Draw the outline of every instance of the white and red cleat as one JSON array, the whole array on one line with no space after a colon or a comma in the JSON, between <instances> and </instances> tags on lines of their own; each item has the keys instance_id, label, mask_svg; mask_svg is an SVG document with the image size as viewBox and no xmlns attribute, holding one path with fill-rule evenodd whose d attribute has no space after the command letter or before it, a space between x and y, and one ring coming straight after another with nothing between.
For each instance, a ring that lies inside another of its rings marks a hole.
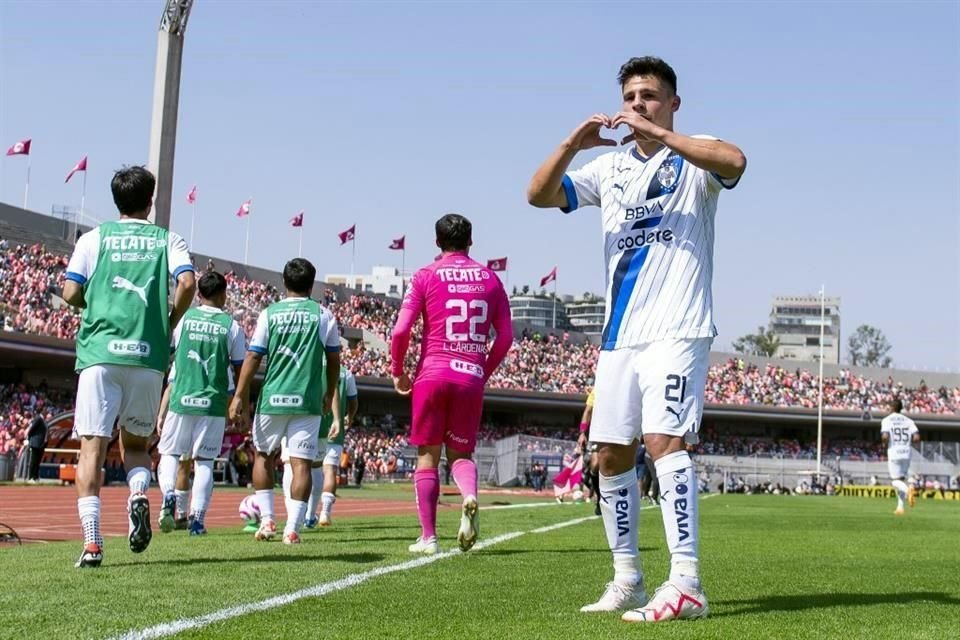
<instances>
[{"instance_id":1,"label":"white and red cleat","mask_svg":"<svg viewBox=\"0 0 960 640\"><path fill-rule=\"evenodd\" d=\"M267 541L273 539L277 533L275 522L272 520L264 519L260 525L253 538L257 541Z\"/></svg>"},{"instance_id":2,"label":"white and red cleat","mask_svg":"<svg viewBox=\"0 0 960 640\"><path fill-rule=\"evenodd\" d=\"M284 534L282 541L284 545L290 545L301 544L301 538L297 532L288 532Z\"/></svg>"},{"instance_id":3,"label":"white and red cleat","mask_svg":"<svg viewBox=\"0 0 960 640\"><path fill-rule=\"evenodd\" d=\"M627 622L661 622L678 619L692 619L703 618L708 615L708 603L704 592L700 588L694 591L682 590L673 583L667 582L658 588L653 597L645 606L625 612L620 619Z\"/></svg>"}]
</instances>

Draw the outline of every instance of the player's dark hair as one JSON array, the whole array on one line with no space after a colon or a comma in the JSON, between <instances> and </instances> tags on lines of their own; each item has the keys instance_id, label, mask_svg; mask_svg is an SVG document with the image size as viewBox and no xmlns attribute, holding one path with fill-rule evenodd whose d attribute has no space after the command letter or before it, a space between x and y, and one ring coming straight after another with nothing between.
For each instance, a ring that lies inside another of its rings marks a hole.
<instances>
[{"instance_id":1,"label":"player's dark hair","mask_svg":"<svg viewBox=\"0 0 960 640\"><path fill-rule=\"evenodd\" d=\"M200 294L204 299L209 300L218 295L226 291L227 286L227 282L224 276L218 272L214 271L207 271L198 279L198 289Z\"/></svg>"},{"instance_id":2,"label":"player's dark hair","mask_svg":"<svg viewBox=\"0 0 960 640\"><path fill-rule=\"evenodd\" d=\"M677 91L677 76L672 67L660 58L649 56L633 57L621 66L617 78L621 89L630 78L637 76L652 76L657 78L663 83L670 86L675 95Z\"/></svg>"},{"instance_id":3,"label":"player's dark hair","mask_svg":"<svg viewBox=\"0 0 960 640\"><path fill-rule=\"evenodd\" d=\"M285 287L289 292L309 295L312 291L316 276L316 270L314 266L311 262L303 258L294 258L287 262L283 271L283 278Z\"/></svg>"},{"instance_id":4,"label":"player's dark hair","mask_svg":"<svg viewBox=\"0 0 960 640\"><path fill-rule=\"evenodd\" d=\"M443 216L435 224L436 239L439 247L442 251L466 251L472 243L472 225L468 219L461 215L451 213Z\"/></svg>"},{"instance_id":5,"label":"player's dark hair","mask_svg":"<svg viewBox=\"0 0 960 640\"><path fill-rule=\"evenodd\" d=\"M890 404L891 412L900 413L903 411L903 401L898 397L894 397Z\"/></svg>"},{"instance_id":6,"label":"player's dark hair","mask_svg":"<svg viewBox=\"0 0 960 640\"><path fill-rule=\"evenodd\" d=\"M156 180L152 173L142 166L129 166L116 171L111 182L111 189L114 201L121 214L128 215L140 213L146 211L151 204L156 184Z\"/></svg>"}]
</instances>

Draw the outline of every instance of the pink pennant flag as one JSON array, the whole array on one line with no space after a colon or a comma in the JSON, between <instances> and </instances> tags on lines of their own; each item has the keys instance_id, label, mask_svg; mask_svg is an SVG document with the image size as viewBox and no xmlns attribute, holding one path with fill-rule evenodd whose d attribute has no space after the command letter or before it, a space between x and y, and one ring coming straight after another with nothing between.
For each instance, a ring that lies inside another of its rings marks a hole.
<instances>
[{"instance_id":1,"label":"pink pennant flag","mask_svg":"<svg viewBox=\"0 0 960 640\"><path fill-rule=\"evenodd\" d=\"M86 172L87 168L87 156L85 155L71 170L68 174L65 180L65 183L68 183L75 173L80 172Z\"/></svg>"},{"instance_id":2,"label":"pink pennant flag","mask_svg":"<svg viewBox=\"0 0 960 640\"><path fill-rule=\"evenodd\" d=\"M195 184L188 193L186 199L189 204L194 204L196 201L197 190L197 186Z\"/></svg>"},{"instance_id":3,"label":"pink pennant flag","mask_svg":"<svg viewBox=\"0 0 960 640\"><path fill-rule=\"evenodd\" d=\"M238 210L236 214L237 217L244 217L250 214L250 210L252 203L252 199L249 199L243 203Z\"/></svg>"},{"instance_id":4,"label":"pink pennant flag","mask_svg":"<svg viewBox=\"0 0 960 640\"><path fill-rule=\"evenodd\" d=\"M299 213L290 220L291 226L296 227L303 227L304 213L302 209Z\"/></svg>"},{"instance_id":5,"label":"pink pennant flag","mask_svg":"<svg viewBox=\"0 0 960 640\"><path fill-rule=\"evenodd\" d=\"M392 241L388 248L388 249L393 250L405 250L405 236L401 236L401 237Z\"/></svg>"},{"instance_id":6,"label":"pink pennant flag","mask_svg":"<svg viewBox=\"0 0 960 640\"><path fill-rule=\"evenodd\" d=\"M551 282L555 281L557 277L557 267L555 266L550 273L543 277L540 281L540 286L542 287Z\"/></svg>"},{"instance_id":7,"label":"pink pennant flag","mask_svg":"<svg viewBox=\"0 0 960 640\"><path fill-rule=\"evenodd\" d=\"M487 264L487 268L493 271L498 272L506 271L507 269L508 260L506 256L502 258L492 259L488 260Z\"/></svg>"},{"instance_id":8,"label":"pink pennant flag","mask_svg":"<svg viewBox=\"0 0 960 640\"><path fill-rule=\"evenodd\" d=\"M353 225L348 229L338 234L341 246L342 245L355 239L356 229L356 225Z\"/></svg>"},{"instance_id":9,"label":"pink pennant flag","mask_svg":"<svg viewBox=\"0 0 960 640\"><path fill-rule=\"evenodd\" d=\"M29 155L32 139L26 139L16 143L9 148L6 153L7 156L18 155Z\"/></svg>"}]
</instances>

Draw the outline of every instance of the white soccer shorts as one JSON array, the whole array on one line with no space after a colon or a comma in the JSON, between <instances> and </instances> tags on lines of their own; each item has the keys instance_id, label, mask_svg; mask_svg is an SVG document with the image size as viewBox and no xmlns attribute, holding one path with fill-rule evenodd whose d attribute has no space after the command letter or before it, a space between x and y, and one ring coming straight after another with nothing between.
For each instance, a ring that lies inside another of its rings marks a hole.
<instances>
[{"instance_id":1,"label":"white soccer shorts","mask_svg":"<svg viewBox=\"0 0 960 640\"><path fill-rule=\"evenodd\" d=\"M892 480L901 479L906 479L909 474L909 469L911 460L909 459L902 459L896 460L892 459L888 459L888 469L889 475Z\"/></svg>"},{"instance_id":2,"label":"white soccer shorts","mask_svg":"<svg viewBox=\"0 0 960 640\"><path fill-rule=\"evenodd\" d=\"M645 434L661 434L684 437L687 443L696 445L703 410L705 386L712 338L655 341L641 346L601 352L597 363L595 390L596 397L591 426L591 442L628 445Z\"/></svg>"},{"instance_id":3,"label":"white soccer shorts","mask_svg":"<svg viewBox=\"0 0 960 640\"><path fill-rule=\"evenodd\" d=\"M329 465L339 469L340 465L340 461L343 449L343 445L339 444L328 444L323 461L324 466Z\"/></svg>"},{"instance_id":4,"label":"white soccer shorts","mask_svg":"<svg viewBox=\"0 0 960 640\"><path fill-rule=\"evenodd\" d=\"M254 445L257 451L261 453L271 453L280 448L283 440L289 450L287 458L294 457L314 461L318 454L318 445L320 425L320 416L312 415L281 415L257 414L255 418L252 433Z\"/></svg>"},{"instance_id":5,"label":"white soccer shorts","mask_svg":"<svg viewBox=\"0 0 960 640\"><path fill-rule=\"evenodd\" d=\"M106 364L87 367L79 373L74 422L74 432L79 436L112 437L114 422L118 423L120 428L135 436L148 438L154 430L156 418L160 402L163 374L158 371L141 367Z\"/></svg>"},{"instance_id":6,"label":"white soccer shorts","mask_svg":"<svg viewBox=\"0 0 960 640\"><path fill-rule=\"evenodd\" d=\"M168 412L162 428L158 449L161 455L173 455L190 458L215 459L221 452L226 422L225 417L184 415L173 412Z\"/></svg>"},{"instance_id":7,"label":"white soccer shorts","mask_svg":"<svg viewBox=\"0 0 960 640\"><path fill-rule=\"evenodd\" d=\"M283 464L289 464L290 454L287 445L286 436L281 439L280 459ZM326 445L324 440L320 439L318 443L318 447L316 455L313 460L316 465L316 460L322 458L324 455Z\"/></svg>"}]
</instances>

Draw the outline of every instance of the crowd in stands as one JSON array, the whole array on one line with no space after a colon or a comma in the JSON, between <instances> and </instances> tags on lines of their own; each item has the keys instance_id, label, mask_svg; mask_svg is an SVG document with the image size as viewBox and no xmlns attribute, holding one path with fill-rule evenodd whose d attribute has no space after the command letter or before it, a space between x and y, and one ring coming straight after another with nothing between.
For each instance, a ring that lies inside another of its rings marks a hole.
<instances>
[{"instance_id":1,"label":"crowd in stands","mask_svg":"<svg viewBox=\"0 0 960 640\"><path fill-rule=\"evenodd\" d=\"M59 299L67 258L47 251L41 244L11 247L0 239L0 324L6 330L71 339L79 325L79 314ZM598 352L596 345L571 341L568 336L526 331L519 334L504 362L489 383L492 388L565 393L585 393L593 383L593 374ZM804 369L789 370L775 365L755 366L737 358L710 367L706 389L707 403L815 408L818 400L818 379L811 371ZM960 388L933 388L923 384L911 389L890 378L884 381L870 380L843 370L838 377L824 378L825 408L864 411L883 411L893 396L901 397L908 413L950 414L960 412ZM343 350L343 363L358 376L389 377L389 354L386 349L397 310L397 301L371 295L359 294L339 297L332 289L325 289L317 295L331 309L343 327L363 329L375 339ZM282 295L276 286L228 273L228 309L235 314L249 336L253 331L259 311ZM795 443L714 442L716 450L770 454L800 457L807 455L807 449ZM408 363L411 371L418 353L418 335L414 335ZM872 456L876 452L852 450L854 455ZM9 435L10 427L0 430Z\"/></svg>"},{"instance_id":2,"label":"crowd in stands","mask_svg":"<svg viewBox=\"0 0 960 640\"><path fill-rule=\"evenodd\" d=\"M700 436L700 442L696 447L696 453L704 455L716 455L742 457L756 456L770 458L801 459L816 459L816 441L802 442L796 439L782 438L767 438L725 434L721 435L714 429L708 427ZM885 460L886 449L879 441L873 442L837 440L824 440L822 456L839 457L852 460L875 461Z\"/></svg>"},{"instance_id":3,"label":"crowd in stands","mask_svg":"<svg viewBox=\"0 0 960 640\"><path fill-rule=\"evenodd\" d=\"M32 420L38 415L46 420L73 407L73 393L48 388L45 384L34 386L23 384L0 384L0 456L19 453L25 441L28 429Z\"/></svg>"}]
</instances>

